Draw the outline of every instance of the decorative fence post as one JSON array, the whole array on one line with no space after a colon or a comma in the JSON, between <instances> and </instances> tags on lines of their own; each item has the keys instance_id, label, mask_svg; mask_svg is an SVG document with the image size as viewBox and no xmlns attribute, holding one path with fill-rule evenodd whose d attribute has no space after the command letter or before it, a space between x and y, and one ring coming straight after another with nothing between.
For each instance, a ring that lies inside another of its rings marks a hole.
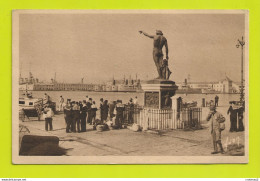
<instances>
[{"instance_id":1,"label":"decorative fence post","mask_svg":"<svg viewBox=\"0 0 260 181\"><path fill-rule=\"evenodd\" d=\"M176 99L179 99L175 96L173 96L172 98L171 96L172 102L172 114L173 112L172 117L172 121L173 129L178 129L178 120L177 116L178 112L178 100Z\"/></svg>"}]
</instances>

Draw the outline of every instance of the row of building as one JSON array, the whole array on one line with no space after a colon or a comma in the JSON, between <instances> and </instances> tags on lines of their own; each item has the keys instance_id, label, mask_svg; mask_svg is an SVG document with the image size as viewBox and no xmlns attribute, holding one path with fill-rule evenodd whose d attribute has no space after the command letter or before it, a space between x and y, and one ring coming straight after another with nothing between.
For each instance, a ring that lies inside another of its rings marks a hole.
<instances>
[{"instance_id":1,"label":"row of building","mask_svg":"<svg viewBox=\"0 0 260 181\"><path fill-rule=\"evenodd\" d=\"M117 92L133 92L140 91L141 89L141 84L140 79L137 79L137 76L135 80L131 78L127 79L125 77L121 80L115 80L114 78L110 81L105 84L84 84L83 82L79 83L59 83L54 80L53 78L51 83L45 83L37 81L38 82L32 81L35 80L30 73L30 77L32 78L25 78L27 79L20 78L20 90L24 90L45 91L96 91Z\"/></svg>"},{"instance_id":2,"label":"row of building","mask_svg":"<svg viewBox=\"0 0 260 181\"><path fill-rule=\"evenodd\" d=\"M177 84L179 87L179 92L191 91L199 93L239 93L240 91L240 83L237 83L233 81L227 76L225 76L225 78L219 81L215 82L187 82L187 78L183 83L177 83Z\"/></svg>"},{"instance_id":3,"label":"row of building","mask_svg":"<svg viewBox=\"0 0 260 181\"><path fill-rule=\"evenodd\" d=\"M47 83L39 82L39 80L34 78L30 72L29 74L29 78L20 78L19 82L20 84L20 90L24 90L47 91L91 91L122 92L133 92L142 91L141 82L139 78L132 79L131 76L127 79L125 77L121 80L117 80L113 79L104 84L84 84L82 80L81 83L60 83L53 79L52 78L51 83ZM176 93L240 93L240 87L239 83L233 82L229 77L225 76L225 78L217 82L188 82L186 78L185 81L181 83L176 83L178 87L178 91Z\"/></svg>"}]
</instances>

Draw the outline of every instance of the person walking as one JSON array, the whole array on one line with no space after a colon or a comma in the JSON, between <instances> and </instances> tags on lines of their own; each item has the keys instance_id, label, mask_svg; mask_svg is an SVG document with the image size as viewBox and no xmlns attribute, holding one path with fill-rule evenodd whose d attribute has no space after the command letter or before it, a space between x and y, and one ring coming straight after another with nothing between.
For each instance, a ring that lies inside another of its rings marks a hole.
<instances>
[{"instance_id":1,"label":"person walking","mask_svg":"<svg viewBox=\"0 0 260 181\"><path fill-rule=\"evenodd\" d=\"M234 102L230 102L230 106L227 112L227 114L230 114L230 130L228 131L232 132L237 131L237 111L238 110L234 109Z\"/></svg>"},{"instance_id":2,"label":"person walking","mask_svg":"<svg viewBox=\"0 0 260 181\"><path fill-rule=\"evenodd\" d=\"M218 107L219 98L217 94L215 97L215 106Z\"/></svg>"},{"instance_id":3,"label":"person walking","mask_svg":"<svg viewBox=\"0 0 260 181\"><path fill-rule=\"evenodd\" d=\"M96 119L96 115L97 107L95 103L95 101L93 101L93 104L91 106L91 124L94 124Z\"/></svg>"},{"instance_id":4,"label":"person walking","mask_svg":"<svg viewBox=\"0 0 260 181\"><path fill-rule=\"evenodd\" d=\"M51 108L50 108L49 104L46 104L44 109L43 111L43 115L45 119L45 130L48 131L48 130L52 131L53 129L52 121L53 119L52 120L53 112ZM49 130L48 128L49 126Z\"/></svg>"},{"instance_id":5,"label":"person walking","mask_svg":"<svg viewBox=\"0 0 260 181\"><path fill-rule=\"evenodd\" d=\"M218 145L220 149L220 151L223 155L224 152L221 141L221 132L225 129L224 126L225 119L223 115L216 111L216 107L215 105L211 105L210 107L210 111L206 119L208 121L210 121L210 130L213 142L213 145L214 151L210 153L212 154L216 154L219 153L218 150Z\"/></svg>"},{"instance_id":6,"label":"person walking","mask_svg":"<svg viewBox=\"0 0 260 181\"><path fill-rule=\"evenodd\" d=\"M83 100L83 104L82 105L80 117L81 117L81 132L86 132L86 123L87 111L87 107L86 102L87 104L86 100Z\"/></svg>"},{"instance_id":7,"label":"person walking","mask_svg":"<svg viewBox=\"0 0 260 181\"><path fill-rule=\"evenodd\" d=\"M63 98L61 94L59 101L59 111L63 111L64 98Z\"/></svg>"},{"instance_id":8,"label":"person walking","mask_svg":"<svg viewBox=\"0 0 260 181\"><path fill-rule=\"evenodd\" d=\"M73 125L74 123L73 128L73 132L77 132L76 131L79 133L81 132L80 125L80 107L78 102L75 102L75 103L72 109L73 109L73 116L74 114L73 121Z\"/></svg>"}]
</instances>

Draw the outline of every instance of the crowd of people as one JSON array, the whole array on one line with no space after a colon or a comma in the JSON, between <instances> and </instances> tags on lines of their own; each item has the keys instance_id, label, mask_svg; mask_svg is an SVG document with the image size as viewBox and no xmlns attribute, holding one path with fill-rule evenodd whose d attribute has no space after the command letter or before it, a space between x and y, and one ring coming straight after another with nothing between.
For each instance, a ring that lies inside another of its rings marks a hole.
<instances>
[{"instance_id":1,"label":"crowd of people","mask_svg":"<svg viewBox=\"0 0 260 181\"><path fill-rule=\"evenodd\" d=\"M112 101L108 104L108 100L104 100L103 98L100 98L100 102L98 106L95 101L87 96L85 100L81 101L73 101L68 98L66 102L61 94L59 99L58 106L58 111L63 112L66 125L66 133L75 132L86 132L87 124L93 125L94 130L99 123L100 125L104 124L108 121L113 122L113 127L118 129L122 128L122 124L125 123L124 120L125 116L126 116L124 111L127 109L127 123L131 125L134 121L133 117L134 111L134 105L138 104L137 95L133 100L131 97L127 104L123 104L122 100ZM52 118L54 114L53 112L51 102L52 104L51 97L46 93L44 94L43 103L44 106L42 110L43 116L45 120L45 131L53 130L52 122ZM97 114L99 116L97 119ZM99 111L99 114L96 113Z\"/></svg>"},{"instance_id":2,"label":"crowd of people","mask_svg":"<svg viewBox=\"0 0 260 181\"><path fill-rule=\"evenodd\" d=\"M73 101L68 98L65 104L64 98L60 95L59 106L58 110L64 112L64 116L66 124L66 133L77 132L86 132L87 124L92 125L94 129L98 124L102 125L109 121L113 123L114 128L120 129L125 120L125 114L127 111L127 123L133 123L134 106L138 104L136 96L133 100L132 97L127 104L123 104L122 100L112 101L108 104L108 100L100 99L99 105L96 104L96 102L87 96L85 100L81 101ZM213 145L213 150L212 154L225 153L221 141L221 134L225 127L225 117L219 112L215 109L218 107L219 96L215 96L215 101L211 100L209 107L210 111L206 119L206 120L210 122L210 128L212 137ZM243 119L243 115L244 109L242 106L237 106L235 101L231 101L230 106L227 112L230 116L230 132L244 131ZM45 99L46 103L44 108L43 113L45 117L45 127L46 131L53 129L52 123L52 119L53 113L48 103L52 99L45 93ZM96 114L98 110L99 114ZM124 110L128 109L128 111Z\"/></svg>"},{"instance_id":3,"label":"crowd of people","mask_svg":"<svg viewBox=\"0 0 260 181\"><path fill-rule=\"evenodd\" d=\"M122 103L122 100L112 101L108 104L108 100L100 99L99 106L93 99L86 96L86 99L82 101L72 101L71 99L67 99L66 104L64 104L64 98L60 95L59 107L59 111L64 111L64 115L66 126L66 133L75 132L86 132L87 124L92 125L94 129L98 124L104 124L108 121L113 121L114 128L122 128L122 124L124 120L124 112L126 108L129 108L128 115L128 123L133 123L134 104L137 104L137 97L133 100L132 97L126 105ZM99 118L97 118L97 111L99 111Z\"/></svg>"}]
</instances>

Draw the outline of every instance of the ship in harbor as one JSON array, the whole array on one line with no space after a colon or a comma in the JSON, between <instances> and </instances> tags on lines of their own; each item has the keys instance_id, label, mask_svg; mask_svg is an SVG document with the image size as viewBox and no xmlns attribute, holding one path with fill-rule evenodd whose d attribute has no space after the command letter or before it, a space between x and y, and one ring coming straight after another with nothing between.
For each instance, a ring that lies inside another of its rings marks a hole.
<instances>
[{"instance_id":1,"label":"ship in harbor","mask_svg":"<svg viewBox=\"0 0 260 181\"><path fill-rule=\"evenodd\" d=\"M29 76L25 78L22 77L20 73L19 80L19 90L24 91L30 91L34 90L34 86L39 83L39 79L38 78L34 78L32 73L30 72L29 71Z\"/></svg>"},{"instance_id":2,"label":"ship in harbor","mask_svg":"<svg viewBox=\"0 0 260 181\"><path fill-rule=\"evenodd\" d=\"M137 74L135 80L131 78L131 75L127 80L125 77L121 80L115 80L114 77L114 75L111 82L110 81L106 83L103 90L106 92L138 92L142 90L141 87L141 83L140 79L137 78Z\"/></svg>"},{"instance_id":3,"label":"ship in harbor","mask_svg":"<svg viewBox=\"0 0 260 181\"><path fill-rule=\"evenodd\" d=\"M187 79L185 79L183 83L178 84L178 83L176 84L180 87L178 88L180 89L176 90L176 94L200 94L202 93L201 88L194 88L189 84Z\"/></svg>"}]
</instances>

